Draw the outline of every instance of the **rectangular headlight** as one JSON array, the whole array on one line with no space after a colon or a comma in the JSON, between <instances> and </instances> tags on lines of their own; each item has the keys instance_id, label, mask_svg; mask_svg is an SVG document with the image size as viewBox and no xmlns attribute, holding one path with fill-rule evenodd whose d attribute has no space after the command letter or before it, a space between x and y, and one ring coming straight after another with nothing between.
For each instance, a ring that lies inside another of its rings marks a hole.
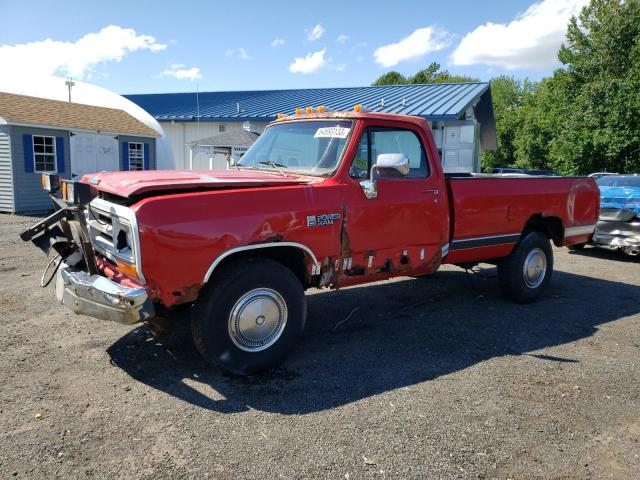
<instances>
[{"instance_id":1,"label":"rectangular headlight","mask_svg":"<svg viewBox=\"0 0 640 480\"><path fill-rule=\"evenodd\" d=\"M41 176L41 180L42 186L44 190L50 192L48 193L54 194L58 191L60 184L60 180L58 175L54 174L42 173Z\"/></svg>"},{"instance_id":2,"label":"rectangular headlight","mask_svg":"<svg viewBox=\"0 0 640 480\"><path fill-rule=\"evenodd\" d=\"M61 198L66 202L72 204L85 204L91 201L92 197L89 184L87 184L70 180L60 180L60 186Z\"/></svg>"}]
</instances>

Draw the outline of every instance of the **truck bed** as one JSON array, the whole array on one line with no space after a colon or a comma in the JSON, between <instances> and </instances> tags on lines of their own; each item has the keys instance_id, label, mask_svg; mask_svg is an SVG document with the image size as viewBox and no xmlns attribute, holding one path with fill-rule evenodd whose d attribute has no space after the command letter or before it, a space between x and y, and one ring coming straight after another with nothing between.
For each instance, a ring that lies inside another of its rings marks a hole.
<instances>
[{"instance_id":1,"label":"truck bed","mask_svg":"<svg viewBox=\"0 0 640 480\"><path fill-rule=\"evenodd\" d=\"M472 262L490 258L499 258L509 254L528 222L549 218L557 219L558 230L552 234L556 245L579 243L587 240L591 232L589 228L598 214L598 189L593 179L584 177L512 176L481 174L464 174L460 175L447 175L446 181L451 215L451 247L447 262L452 263Z\"/></svg>"}]
</instances>

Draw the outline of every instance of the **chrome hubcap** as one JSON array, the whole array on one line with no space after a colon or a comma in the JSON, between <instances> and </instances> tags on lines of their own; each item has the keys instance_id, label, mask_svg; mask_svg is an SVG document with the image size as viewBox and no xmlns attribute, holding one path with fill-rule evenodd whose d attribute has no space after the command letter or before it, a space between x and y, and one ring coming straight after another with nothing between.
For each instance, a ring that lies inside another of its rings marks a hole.
<instances>
[{"instance_id":1,"label":"chrome hubcap","mask_svg":"<svg viewBox=\"0 0 640 480\"><path fill-rule=\"evenodd\" d=\"M546 274L547 264L546 254L539 248L535 248L529 252L524 262L523 269L523 278L526 286L533 289L539 287L543 282Z\"/></svg>"},{"instance_id":2,"label":"chrome hubcap","mask_svg":"<svg viewBox=\"0 0 640 480\"><path fill-rule=\"evenodd\" d=\"M245 293L235 304L231 310L228 322L229 335L235 345L242 350L250 352L256 352L266 349L275 343L282 334L286 325L288 313L286 303L280 294L274 290L267 288L258 288Z\"/></svg>"}]
</instances>

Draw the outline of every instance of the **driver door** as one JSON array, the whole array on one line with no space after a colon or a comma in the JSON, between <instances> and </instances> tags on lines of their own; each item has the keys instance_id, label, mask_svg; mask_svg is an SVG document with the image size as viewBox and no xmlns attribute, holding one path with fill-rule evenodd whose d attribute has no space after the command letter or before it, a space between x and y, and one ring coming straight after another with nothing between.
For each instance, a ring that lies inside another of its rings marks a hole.
<instances>
[{"instance_id":1,"label":"driver door","mask_svg":"<svg viewBox=\"0 0 640 480\"><path fill-rule=\"evenodd\" d=\"M449 223L448 208L442 179L432 169L424 143L419 131L409 128L386 127L371 125L364 130L349 171L349 184L345 190L346 221L342 241L342 260L340 281L342 285L371 280L371 276L382 278L400 275L411 275L429 273L437 269L441 262L441 249L447 243ZM388 169L382 175L375 166L379 154L402 154L408 159L409 169L406 176ZM365 186L374 187L376 196L368 198Z\"/></svg>"}]
</instances>

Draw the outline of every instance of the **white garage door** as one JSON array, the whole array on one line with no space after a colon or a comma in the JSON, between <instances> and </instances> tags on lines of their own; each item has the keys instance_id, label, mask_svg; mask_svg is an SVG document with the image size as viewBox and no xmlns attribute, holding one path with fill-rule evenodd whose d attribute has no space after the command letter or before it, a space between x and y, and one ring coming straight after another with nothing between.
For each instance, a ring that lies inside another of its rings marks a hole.
<instances>
[{"instance_id":1,"label":"white garage door","mask_svg":"<svg viewBox=\"0 0 640 480\"><path fill-rule=\"evenodd\" d=\"M79 178L89 173L95 173L103 171L116 171L120 169L119 162L118 140L113 135L93 133L77 132L72 132L70 140L71 172L74 177Z\"/></svg>"}]
</instances>

